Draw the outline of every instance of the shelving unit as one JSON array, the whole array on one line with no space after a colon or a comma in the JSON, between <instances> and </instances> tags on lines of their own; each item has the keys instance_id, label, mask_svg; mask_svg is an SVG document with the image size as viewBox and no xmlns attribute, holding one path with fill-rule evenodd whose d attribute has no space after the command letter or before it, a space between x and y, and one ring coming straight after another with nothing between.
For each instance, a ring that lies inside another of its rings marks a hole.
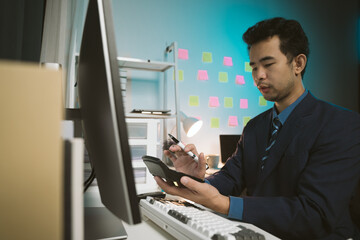
<instances>
[{"instance_id":1,"label":"shelving unit","mask_svg":"<svg viewBox=\"0 0 360 240\"><path fill-rule=\"evenodd\" d=\"M172 68L174 69L175 77L174 81L174 85L175 109L175 113L170 115L158 115L125 113L127 118L133 118L156 119L161 119L176 118L176 134L178 139L181 139L180 132L179 97L178 88L177 49L177 43L173 42L172 44L166 47L164 54L164 60L167 60L168 54L172 52L173 58L173 62L166 61L162 62L158 61L146 60L138 59L134 58L120 57L117 58L120 70L140 70L147 71L164 72ZM161 97L163 104L163 109L167 109L167 104L168 94L166 90L168 82L164 73L164 85ZM166 124L164 124L164 138L166 133Z\"/></svg>"},{"instance_id":2,"label":"shelving unit","mask_svg":"<svg viewBox=\"0 0 360 240\"><path fill-rule=\"evenodd\" d=\"M167 125L165 121L168 119L175 119L176 129L176 134L179 140L180 138L180 114L179 105L178 82L177 55L177 43L173 42L172 44L166 47L164 54L164 62L123 57L118 57L117 59L119 67L119 71L129 71L136 70L160 72L165 73L168 69L173 69L175 77L173 81L174 87L174 93L169 93L167 91L170 80L166 78L166 74L164 74L163 83L159 100L162 102L162 109L167 109L168 96L173 96L175 101L175 106L174 113L168 115L132 113L124 113L126 114L129 136L129 144L132 152L133 164L133 168L135 172L135 178L137 190L139 192L145 192L156 191L157 185L151 174L147 169L141 158L142 155L150 155L162 158L162 143L167 137ZM167 61L169 53L172 53L173 59L172 61ZM137 130L140 135L133 137L133 133L137 134ZM162 130L159 129L161 125ZM163 135L160 137L162 131Z\"/></svg>"}]
</instances>

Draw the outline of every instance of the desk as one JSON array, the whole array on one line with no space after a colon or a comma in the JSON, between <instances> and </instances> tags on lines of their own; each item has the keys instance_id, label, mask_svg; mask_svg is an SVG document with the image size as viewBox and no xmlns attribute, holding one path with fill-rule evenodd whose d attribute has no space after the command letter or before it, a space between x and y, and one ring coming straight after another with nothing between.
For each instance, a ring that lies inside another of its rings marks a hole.
<instances>
[{"instance_id":1,"label":"desk","mask_svg":"<svg viewBox=\"0 0 360 240\"><path fill-rule=\"evenodd\" d=\"M149 220L141 220L143 221L139 224L135 225L129 225L123 222L123 224L128 235L128 240L151 239L162 240L175 240L176 238L166 232L158 226L151 221Z\"/></svg>"},{"instance_id":2,"label":"desk","mask_svg":"<svg viewBox=\"0 0 360 240\"><path fill-rule=\"evenodd\" d=\"M142 223L134 225L130 225L122 221L122 223L127 233L128 237L127 239L131 240L146 239L167 240L171 240L176 239L151 221L149 220L142 219ZM86 192L84 198L85 198L84 205L86 207L104 207L101 201L99 191L97 186L90 186Z\"/></svg>"}]
</instances>

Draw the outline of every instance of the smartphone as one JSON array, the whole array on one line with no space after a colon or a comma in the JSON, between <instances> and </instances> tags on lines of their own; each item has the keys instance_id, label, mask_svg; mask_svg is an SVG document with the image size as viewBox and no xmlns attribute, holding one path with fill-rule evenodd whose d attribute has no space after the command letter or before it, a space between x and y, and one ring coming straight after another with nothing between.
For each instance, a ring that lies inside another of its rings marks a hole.
<instances>
[{"instance_id":1,"label":"smartphone","mask_svg":"<svg viewBox=\"0 0 360 240\"><path fill-rule=\"evenodd\" d=\"M144 155L142 158L147 167L152 175L161 177L161 178L166 180L166 182L172 183L176 186L183 187L183 186L180 181L181 177L186 176L191 178L199 182L204 183L204 180L189 175L184 173L173 170L169 168L159 159L155 157Z\"/></svg>"}]
</instances>

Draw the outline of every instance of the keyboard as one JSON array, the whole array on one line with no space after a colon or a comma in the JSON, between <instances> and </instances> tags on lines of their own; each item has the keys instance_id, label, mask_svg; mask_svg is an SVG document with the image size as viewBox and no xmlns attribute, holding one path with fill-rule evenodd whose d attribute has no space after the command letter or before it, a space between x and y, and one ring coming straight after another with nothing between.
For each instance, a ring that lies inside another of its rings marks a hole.
<instances>
[{"instance_id":1,"label":"keyboard","mask_svg":"<svg viewBox=\"0 0 360 240\"><path fill-rule=\"evenodd\" d=\"M240 239L258 240L279 239L274 236L253 225L228 219L200 205L183 200L148 197L145 199L140 199L140 208L144 219L149 219L173 236L178 239L189 239L193 240L200 239L225 240Z\"/></svg>"}]
</instances>

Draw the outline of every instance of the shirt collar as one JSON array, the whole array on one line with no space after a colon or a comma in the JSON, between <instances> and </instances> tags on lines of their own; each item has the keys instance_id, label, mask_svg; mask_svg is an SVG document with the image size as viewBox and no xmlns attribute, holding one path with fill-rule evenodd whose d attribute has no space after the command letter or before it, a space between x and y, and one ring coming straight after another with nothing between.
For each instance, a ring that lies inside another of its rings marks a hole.
<instances>
[{"instance_id":1,"label":"shirt collar","mask_svg":"<svg viewBox=\"0 0 360 240\"><path fill-rule=\"evenodd\" d=\"M302 95L294 102L286 108L279 114L277 114L275 104L273 107L273 119L277 117L278 117L282 125L284 125L285 122L291 113L300 102L305 98L308 93L308 92L307 88Z\"/></svg>"}]
</instances>

